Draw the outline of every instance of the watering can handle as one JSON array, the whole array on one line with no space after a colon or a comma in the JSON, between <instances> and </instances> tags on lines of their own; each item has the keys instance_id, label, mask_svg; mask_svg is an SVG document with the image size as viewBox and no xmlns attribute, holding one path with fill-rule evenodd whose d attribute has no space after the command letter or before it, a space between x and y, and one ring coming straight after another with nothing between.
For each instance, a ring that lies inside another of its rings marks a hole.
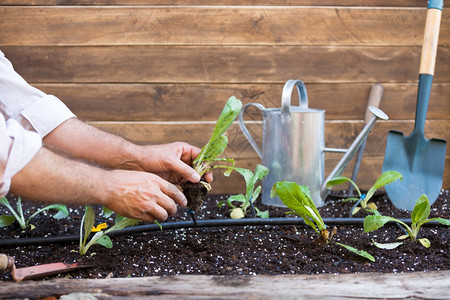
<instances>
[{"instance_id":1,"label":"watering can handle","mask_svg":"<svg viewBox=\"0 0 450 300\"><path fill-rule=\"evenodd\" d=\"M290 115L291 99L291 97L294 86L298 88L297 89L299 100L299 104L301 108L308 108L308 98L306 90L304 83L300 80L293 80L291 79L286 82L283 88L282 95L282 113Z\"/></svg>"},{"instance_id":2,"label":"watering can handle","mask_svg":"<svg viewBox=\"0 0 450 300\"><path fill-rule=\"evenodd\" d=\"M253 138L245 125L244 120L244 114L246 110L249 106L254 106L261 110L263 112L265 111L265 107L262 105L258 103L249 103L245 105L244 105L240 113L238 118L240 127L245 137L246 137L250 144L262 160L262 151Z\"/></svg>"}]
</instances>

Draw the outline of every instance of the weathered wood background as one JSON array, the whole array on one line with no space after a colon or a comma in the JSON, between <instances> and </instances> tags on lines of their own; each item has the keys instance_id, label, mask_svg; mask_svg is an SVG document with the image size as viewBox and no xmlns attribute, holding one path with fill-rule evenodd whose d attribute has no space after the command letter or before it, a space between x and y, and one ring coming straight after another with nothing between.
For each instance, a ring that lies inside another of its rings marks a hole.
<instances>
[{"instance_id":1,"label":"weathered wood background","mask_svg":"<svg viewBox=\"0 0 450 300\"><path fill-rule=\"evenodd\" d=\"M397 129L408 135L413 129L419 64L425 21L427 1L409 0L331 0L323 1L301 0L229 0L203 1L159 0L0 0L0 48L26 80L36 87L59 97L83 120L102 129L113 132L138 143L158 143L185 141L201 147L210 136L216 119L227 99L233 94L245 103L258 102L267 107L279 107L282 87L288 79L302 79L308 90L310 107L326 109L326 146L347 148L361 128L371 86L376 83L384 84L384 92L380 107L389 115L390 121L378 121L368 140L357 183L366 188L381 174L387 131ZM450 106L450 10L444 9L441 25L435 75L426 126L426 136L450 140ZM230 145L226 155L237 158L237 165L253 169L260 160L235 124L229 131ZM238 174L226 179L215 172L214 193L241 192L245 184ZM339 158L339 154L327 154L326 169L331 170ZM447 152L444 188L450 188L449 151ZM261 136L260 124L251 121L251 127L257 136ZM247 115L247 120L261 120L256 110ZM344 174L350 177L352 164Z\"/></svg>"},{"instance_id":2,"label":"weathered wood background","mask_svg":"<svg viewBox=\"0 0 450 300\"><path fill-rule=\"evenodd\" d=\"M182 275L163 277L126 278L108 279L82 279L78 280L56 279L42 281L4 282L0 286L0 299L88 299L242 299L294 299L298 300L321 299L330 299L334 300L355 299L449 299L450 293L450 271L431 271L429 272L391 273L357 273L353 274L287 275L268 276L264 275L250 276L217 276L195 275Z\"/></svg>"}]
</instances>

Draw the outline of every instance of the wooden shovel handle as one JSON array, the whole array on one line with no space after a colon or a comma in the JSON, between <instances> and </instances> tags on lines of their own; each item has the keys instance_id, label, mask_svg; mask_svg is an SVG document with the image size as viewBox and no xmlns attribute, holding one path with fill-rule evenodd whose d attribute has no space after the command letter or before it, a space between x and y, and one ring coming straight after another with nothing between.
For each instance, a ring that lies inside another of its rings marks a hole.
<instances>
[{"instance_id":1,"label":"wooden shovel handle","mask_svg":"<svg viewBox=\"0 0 450 300\"><path fill-rule=\"evenodd\" d=\"M364 123L367 124L373 116L372 112L368 109L369 106L377 107L378 109L381 100L384 88L381 84L374 84L371 89L370 95L369 96L368 105L366 110L365 115Z\"/></svg>"},{"instance_id":2,"label":"wooden shovel handle","mask_svg":"<svg viewBox=\"0 0 450 300\"><path fill-rule=\"evenodd\" d=\"M428 7L426 21L424 37L422 48L422 52L420 64L419 74L425 74L434 75L437 48L438 46L438 41L441 19L443 4L443 0L438 1L434 1L430 0Z\"/></svg>"},{"instance_id":3,"label":"wooden shovel handle","mask_svg":"<svg viewBox=\"0 0 450 300\"><path fill-rule=\"evenodd\" d=\"M5 270L9 270L13 268L14 264L14 258L6 255L4 254L0 254L0 269L1 271Z\"/></svg>"}]
</instances>

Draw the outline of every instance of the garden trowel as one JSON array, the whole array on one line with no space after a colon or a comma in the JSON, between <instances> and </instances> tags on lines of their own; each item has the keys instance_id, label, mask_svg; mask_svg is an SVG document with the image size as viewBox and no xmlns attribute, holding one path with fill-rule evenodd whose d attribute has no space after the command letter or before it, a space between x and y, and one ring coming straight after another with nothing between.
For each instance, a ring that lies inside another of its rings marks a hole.
<instances>
[{"instance_id":1,"label":"garden trowel","mask_svg":"<svg viewBox=\"0 0 450 300\"><path fill-rule=\"evenodd\" d=\"M426 194L432 205L438 197L442 187L445 161L446 141L441 139L425 139L424 130L426 116L434 72L441 16L443 7L443 0L430 0L428 6L424 39L420 64L418 90L414 130L407 138L399 131L390 131L388 135L384 160L382 171L395 170L403 174L403 180L394 182L385 187L387 194L395 207L412 211L417 200L422 194Z\"/></svg>"},{"instance_id":2,"label":"garden trowel","mask_svg":"<svg viewBox=\"0 0 450 300\"><path fill-rule=\"evenodd\" d=\"M4 254L0 254L0 270L12 270L12 276L14 281L19 282L23 280L33 279L36 278L62 273L81 268L88 267L88 265L82 265L77 263L71 264L60 263L55 263L45 264L28 267L20 268L16 268L15 265L14 258Z\"/></svg>"}]
</instances>

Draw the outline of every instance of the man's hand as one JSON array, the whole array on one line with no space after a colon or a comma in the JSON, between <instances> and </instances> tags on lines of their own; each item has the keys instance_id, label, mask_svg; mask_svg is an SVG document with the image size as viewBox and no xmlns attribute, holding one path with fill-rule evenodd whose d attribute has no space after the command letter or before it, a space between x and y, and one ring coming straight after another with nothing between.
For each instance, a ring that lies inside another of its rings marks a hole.
<instances>
[{"instance_id":1,"label":"man's hand","mask_svg":"<svg viewBox=\"0 0 450 300\"><path fill-rule=\"evenodd\" d=\"M108 172L107 181L109 196L107 200L103 205L123 216L151 222L155 220L164 221L171 215L175 214L177 210L177 204L181 206L186 206L187 201L184 195L176 186L153 174L144 172L130 171L114 170Z\"/></svg>"},{"instance_id":2,"label":"man's hand","mask_svg":"<svg viewBox=\"0 0 450 300\"><path fill-rule=\"evenodd\" d=\"M153 174L145 172L118 170L106 170L62 157L42 147L28 164L11 179L11 192L18 196L44 202L78 205L89 205L98 204L103 205L124 216L151 222L156 219L162 221L177 211L177 205L186 206L187 202L186 198L176 186Z\"/></svg>"},{"instance_id":3,"label":"man's hand","mask_svg":"<svg viewBox=\"0 0 450 300\"><path fill-rule=\"evenodd\" d=\"M143 170L156 174L169 181L176 184L188 180L192 182L199 182L201 178L199 174L191 167L193 162L200 152L201 149L186 143L180 142L173 143L151 146L140 146L140 149L138 158L139 164ZM205 180L210 183L213 179L212 172L205 173Z\"/></svg>"},{"instance_id":4,"label":"man's hand","mask_svg":"<svg viewBox=\"0 0 450 300\"><path fill-rule=\"evenodd\" d=\"M82 122L75 118L71 118L63 123L50 133L44 139L44 144L48 147L56 151L60 151L72 157L81 159L114 169L132 170L152 172L173 183L177 183L188 180L197 183L200 179L197 173L191 166L201 149L182 142L169 143L171 144L141 146L134 144L120 137L100 130ZM204 177L207 182L211 182L213 179L212 172L207 172Z\"/></svg>"}]
</instances>

